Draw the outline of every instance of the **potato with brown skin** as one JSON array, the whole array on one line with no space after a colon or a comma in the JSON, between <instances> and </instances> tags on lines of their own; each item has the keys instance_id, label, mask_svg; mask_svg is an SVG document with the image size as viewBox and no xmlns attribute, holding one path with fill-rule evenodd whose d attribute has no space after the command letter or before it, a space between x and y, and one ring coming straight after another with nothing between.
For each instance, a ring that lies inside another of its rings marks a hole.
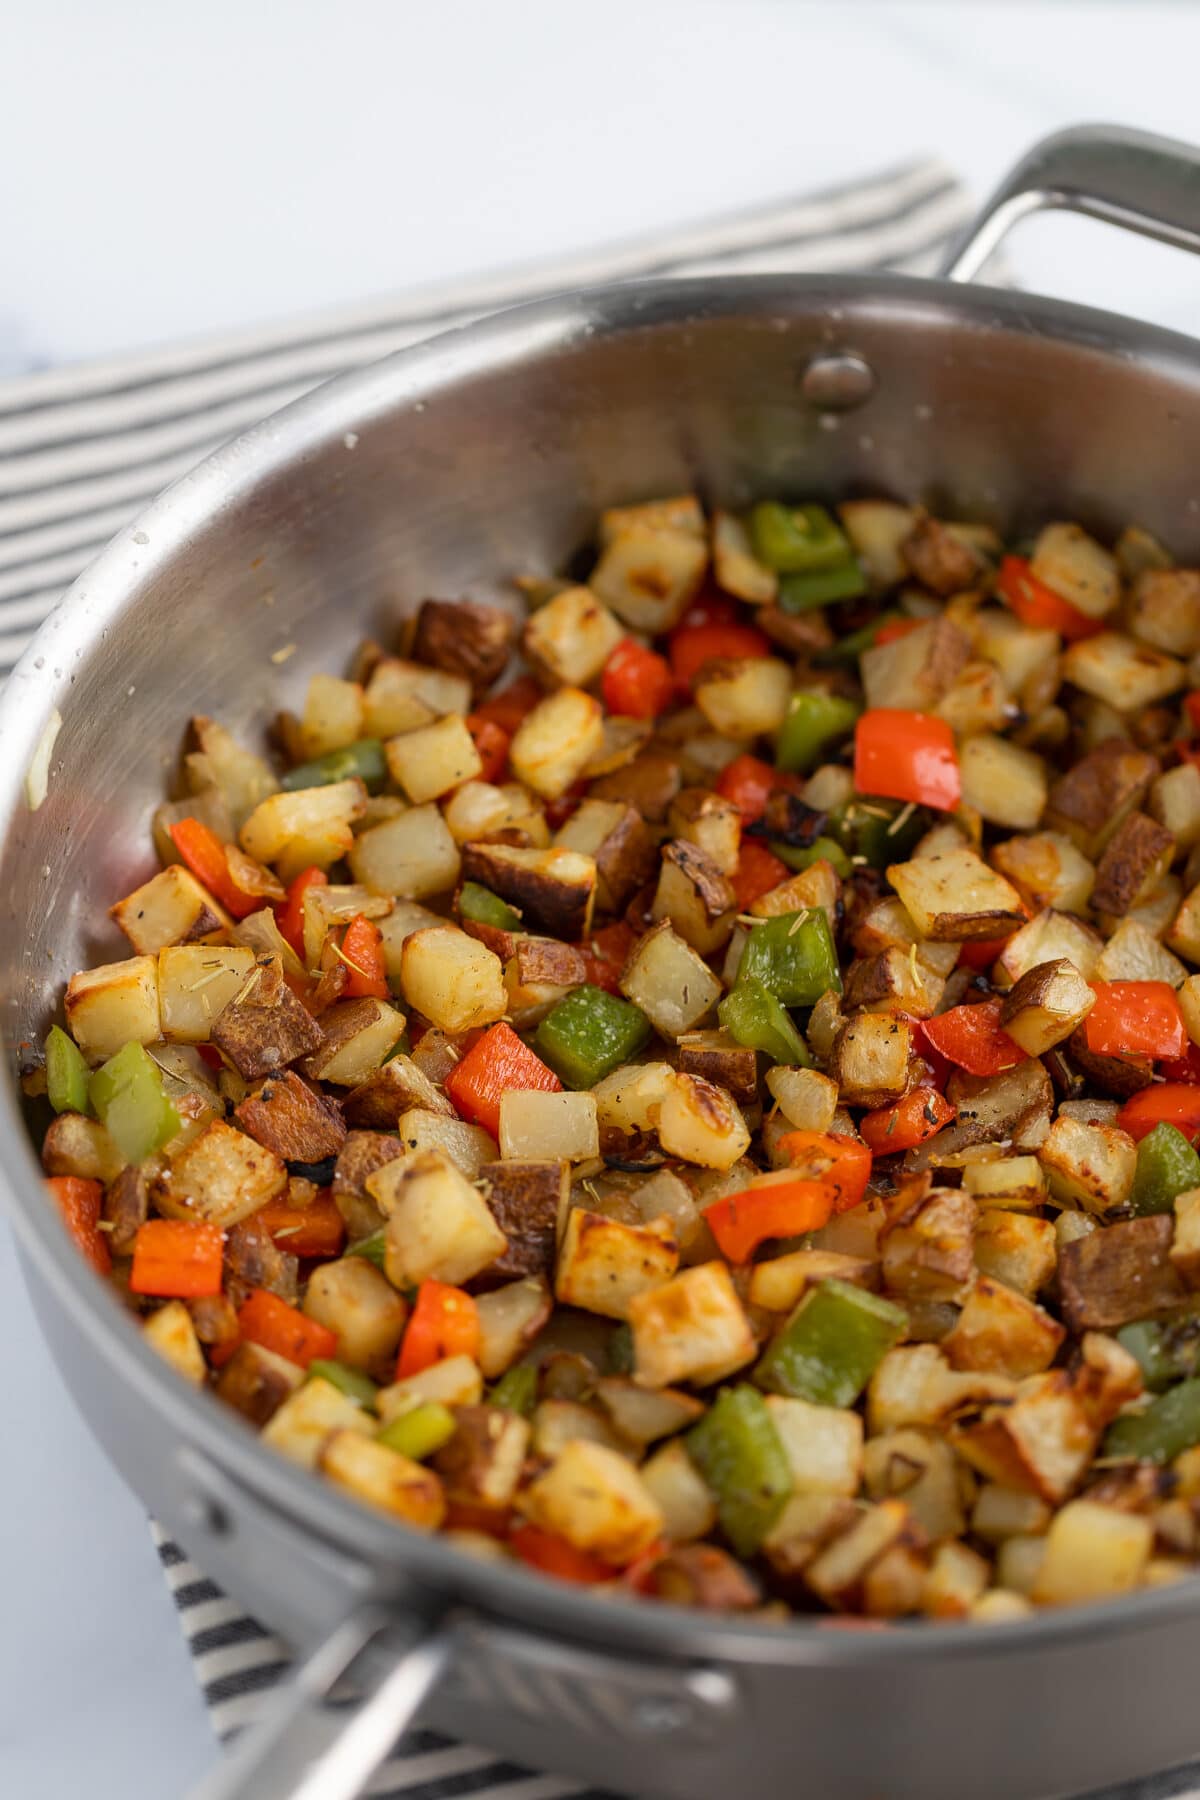
<instances>
[{"instance_id":1,"label":"potato with brown skin","mask_svg":"<svg viewBox=\"0 0 1200 1800\"><path fill-rule=\"evenodd\" d=\"M350 1130L339 1152L332 1181L332 1197L347 1225L348 1237L352 1243L371 1234L383 1225L384 1215L366 1188L367 1177L388 1162L404 1154L405 1146L397 1137L370 1130Z\"/></svg>"},{"instance_id":2,"label":"potato with brown skin","mask_svg":"<svg viewBox=\"0 0 1200 1800\"><path fill-rule=\"evenodd\" d=\"M346 1136L346 1125L337 1103L305 1082L290 1068L268 1079L234 1109L234 1118L246 1133L287 1162L319 1163L339 1152Z\"/></svg>"},{"instance_id":3,"label":"potato with brown skin","mask_svg":"<svg viewBox=\"0 0 1200 1800\"><path fill-rule=\"evenodd\" d=\"M302 1056L315 1052L322 1043L322 1030L288 986L277 963L261 964L241 995L226 1005L212 1025L211 1040L248 1081L275 1073Z\"/></svg>"},{"instance_id":4,"label":"potato with brown skin","mask_svg":"<svg viewBox=\"0 0 1200 1800\"><path fill-rule=\"evenodd\" d=\"M1103 915L1113 915L1113 924L1149 894L1169 868L1175 853L1175 841L1173 835L1145 813L1136 810L1127 816L1112 835L1097 867L1091 903L1094 912Z\"/></svg>"},{"instance_id":5,"label":"potato with brown skin","mask_svg":"<svg viewBox=\"0 0 1200 1800\"><path fill-rule=\"evenodd\" d=\"M754 1105L758 1097L757 1053L753 1049L737 1044L726 1032L718 1030L699 1030L688 1033L679 1040L679 1071L683 1073L695 1075L728 1091L741 1106Z\"/></svg>"},{"instance_id":6,"label":"potato with brown skin","mask_svg":"<svg viewBox=\"0 0 1200 1800\"><path fill-rule=\"evenodd\" d=\"M771 603L759 607L755 614L755 623L773 643L790 655L800 658L806 658L831 647L835 640L833 632L823 613L818 610L795 614L786 613L778 605Z\"/></svg>"},{"instance_id":7,"label":"potato with brown skin","mask_svg":"<svg viewBox=\"0 0 1200 1800\"><path fill-rule=\"evenodd\" d=\"M521 935L516 938L514 950L515 974L518 985L545 984L562 987L577 986L586 980L586 964L582 955L573 945L552 938Z\"/></svg>"},{"instance_id":8,"label":"potato with brown skin","mask_svg":"<svg viewBox=\"0 0 1200 1800\"><path fill-rule=\"evenodd\" d=\"M957 1117L943 1130L906 1155L904 1168L911 1172L945 1166L943 1159L976 1145L1010 1139L1015 1149L1036 1148L1049 1128L1054 1099L1050 1080L1040 1060L1031 1058L995 1077L975 1077L956 1070L947 1086L947 1096L958 1109Z\"/></svg>"},{"instance_id":9,"label":"potato with brown skin","mask_svg":"<svg viewBox=\"0 0 1200 1800\"><path fill-rule=\"evenodd\" d=\"M1057 959L1036 966L1025 973L1006 994L1001 1010L1000 1023L1009 1036L1030 1056L1037 1056L1070 1037L1095 1004L1095 995L1073 963L1066 959Z\"/></svg>"},{"instance_id":10,"label":"potato with brown skin","mask_svg":"<svg viewBox=\"0 0 1200 1800\"><path fill-rule=\"evenodd\" d=\"M659 878L651 910L653 920L668 919L676 931L702 956L708 956L725 944L732 933L736 907L735 891L717 863L696 844L678 838L663 845Z\"/></svg>"},{"instance_id":11,"label":"potato with brown skin","mask_svg":"<svg viewBox=\"0 0 1200 1800\"><path fill-rule=\"evenodd\" d=\"M1184 1306L1188 1293L1170 1257L1175 1225L1170 1215L1160 1214L1113 1224L1061 1247L1058 1264L1060 1299L1064 1317L1071 1331L1113 1330L1136 1319L1159 1316Z\"/></svg>"},{"instance_id":12,"label":"potato with brown skin","mask_svg":"<svg viewBox=\"0 0 1200 1800\"><path fill-rule=\"evenodd\" d=\"M1155 757L1116 737L1105 741L1079 760L1051 785L1042 827L1067 834L1086 858L1095 860L1124 819L1142 805L1160 767Z\"/></svg>"},{"instance_id":13,"label":"potato with brown skin","mask_svg":"<svg viewBox=\"0 0 1200 1800\"><path fill-rule=\"evenodd\" d=\"M525 926L573 942L584 936L589 928L597 881L596 862L589 856L559 848L540 850L475 841L462 846L462 870L464 878L485 886L519 911Z\"/></svg>"},{"instance_id":14,"label":"potato with brown skin","mask_svg":"<svg viewBox=\"0 0 1200 1800\"><path fill-rule=\"evenodd\" d=\"M462 1406L455 1411L456 1434L430 1459L443 1482L449 1499L499 1507L508 1506L516 1493L530 1440L529 1421L509 1410L494 1405Z\"/></svg>"},{"instance_id":15,"label":"potato with brown skin","mask_svg":"<svg viewBox=\"0 0 1200 1800\"><path fill-rule=\"evenodd\" d=\"M392 1057L364 1081L347 1093L341 1103L341 1110L347 1125L368 1130L392 1130L406 1111L416 1107L453 1117L453 1108L440 1087L430 1080L409 1056L402 1053Z\"/></svg>"},{"instance_id":16,"label":"potato with brown skin","mask_svg":"<svg viewBox=\"0 0 1200 1800\"><path fill-rule=\"evenodd\" d=\"M148 1217L149 1185L145 1166L128 1164L106 1187L101 1216L107 1228L107 1243L112 1254L117 1257L132 1255L138 1230Z\"/></svg>"},{"instance_id":17,"label":"potato with brown skin","mask_svg":"<svg viewBox=\"0 0 1200 1800\"><path fill-rule=\"evenodd\" d=\"M904 1020L877 1013L866 1013L850 1020L839 1031L834 1043L830 1067L830 1075L837 1082L841 1103L873 1109L886 1105L901 1097L910 1086L910 1062L912 1051L912 1031Z\"/></svg>"},{"instance_id":18,"label":"potato with brown skin","mask_svg":"<svg viewBox=\"0 0 1200 1800\"><path fill-rule=\"evenodd\" d=\"M973 546L954 533L943 523L923 512L919 512L910 534L900 544L900 554L908 570L926 587L936 594L945 597L972 587L986 570L986 561Z\"/></svg>"},{"instance_id":19,"label":"potato with brown skin","mask_svg":"<svg viewBox=\"0 0 1200 1800\"><path fill-rule=\"evenodd\" d=\"M657 840L636 809L623 803L585 800L572 817L561 827L554 840L556 848L573 850L592 857L597 869L597 903L608 911L620 911L638 889L652 877L657 859Z\"/></svg>"},{"instance_id":20,"label":"potato with brown skin","mask_svg":"<svg viewBox=\"0 0 1200 1800\"><path fill-rule=\"evenodd\" d=\"M528 1275L551 1273L554 1264L559 1217L564 1216L570 1189L570 1165L565 1161L499 1161L482 1164L479 1176L480 1189L508 1244L501 1256L475 1279L475 1287L491 1286Z\"/></svg>"},{"instance_id":21,"label":"potato with brown skin","mask_svg":"<svg viewBox=\"0 0 1200 1800\"><path fill-rule=\"evenodd\" d=\"M693 843L707 855L726 876L732 877L736 869L742 830L741 817L736 807L717 793L705 788L692 787L683 790L671 804L668 815L668 827L673 838ZM649 880L652 867L643 872L642 881Z\"/></svg>"},{"instance_id":22,"label":"potato with brown skin","mask_svg":"<svg viewBox=\"0 0 1200 1800\"><path fill-rule=\"evenodd\" d=\"M973 1244L978 1208L971 1197L959 1189L934 1189L889 1221L882 1239L882 1270L885 1289L909 1300L958 1300L962 1295L974 1273Z\"/></svg>"},{"instance_id":23,"label":"potato with brown skin","mask_svg":"<svg viewBox=\"0 0 1200 1800\"><path fill-rule=\"evenodd\" d=\"M1100 1094L1124 1101L1154 1082L1152 1060L1145 1057L1110 1055L1092 1050L1088 1044L1085 1027L1072 1034L1065 1046L1071 1064L1091 1088Z\"/></svg>"},{"instance_id":24,"label":"potato with brown skin","mask_svg":"<svg viewBox=\"0 0 1200 1800\"><path fill-rule=\"evenodd\" d=\"M261 1429L304 1380L304 1369L280 1356L249 1341L243 1341L235 1350L216 1378L215 1391L222 1400L239 1412L257 1429Z\"/></svg>"},{"instance_id":25,"label":"potato with brown skin","mask_svg":"<svg viewBox=\"0 0 1200 1800\"><path fill-rule=\"evenodd\" d=\"M468 679L475 697L479 697L502 673L507 664L516 627L512 616L499 608L475 602L425 600L418 612L412 650L413 659Z\"/></svg>"},{"instance_id":26,"label":"potato with brown skin","mask_svg":"<svg viewBox=\"0 0 1200 1800\"><path fill-rule=\"evenodd\" d=\"M295 1304L298 1293L298 1258L277 1247L268 1229L257 1219L252 1216L234 1225L228 1234L225 1249L226 1289L233 1304L239 1307L254 1289L263 1288L290 1304Z\"/></svg>"},{"instance_id":27,"label":"potato with brown skin","mask_svg":"<svg viewBox=\"0 0 1200 1800\"><path fill-rule=\"evenodd\" d=\"M591 798L623 802L633 807L643 819L653 824L664 823L671 805L683 787L680 757L666 751L650 750L641 755L628 765L591 783L588 794Z\"/></svg>"}]
</instances>

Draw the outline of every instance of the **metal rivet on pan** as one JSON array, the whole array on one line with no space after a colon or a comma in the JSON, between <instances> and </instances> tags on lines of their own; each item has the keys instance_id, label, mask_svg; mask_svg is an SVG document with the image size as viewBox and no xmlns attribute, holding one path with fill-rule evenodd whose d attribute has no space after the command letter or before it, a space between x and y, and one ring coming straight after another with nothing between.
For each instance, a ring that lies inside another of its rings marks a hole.
<instances>
[{"instance_id":1,"label":"metal rivet on pan","mask_svg":"<svg viewBox=\"0 0 1200 1800\"><path fill-rule=\"evenodd\" d=\"M874 392L876 381L873 370L863 357L853 352L826 352L814 356L805 368L801 380L802 393L809 403L826 411L847 411L863 404Z\"/></svg>"}]
</instances>

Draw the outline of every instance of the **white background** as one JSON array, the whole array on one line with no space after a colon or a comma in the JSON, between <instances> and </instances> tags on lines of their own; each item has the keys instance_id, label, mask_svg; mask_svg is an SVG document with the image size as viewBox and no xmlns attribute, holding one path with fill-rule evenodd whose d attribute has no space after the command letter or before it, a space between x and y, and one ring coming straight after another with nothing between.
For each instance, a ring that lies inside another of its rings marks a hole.
<instances>
[{"instance_id":1,"label":"white background","mask_svg":"<svg viewBox=\"0 0 1200 1800\"><path fill-rule=\"evenodd\" d=\"M635 234L871 170L923 151L943 155L981 195L1034 137L1059 125L1099 117L1197 136L1195 71L1200 65L1200 14L1187 5L1113 4L801 4L786 0L280 0L157 0L0 0L0 364L68 359L233 325ZM8 1416L0 1475L0 1791L6 1800L172 1800L214 1755L139 1506L100 1457L43 1353L6 1236L0 1240L0 1364ZM1057 217L1025 226L1011 256L1026 283L1195 330L1200 271L1184 256Z\"/></svg>"}]
</instances>

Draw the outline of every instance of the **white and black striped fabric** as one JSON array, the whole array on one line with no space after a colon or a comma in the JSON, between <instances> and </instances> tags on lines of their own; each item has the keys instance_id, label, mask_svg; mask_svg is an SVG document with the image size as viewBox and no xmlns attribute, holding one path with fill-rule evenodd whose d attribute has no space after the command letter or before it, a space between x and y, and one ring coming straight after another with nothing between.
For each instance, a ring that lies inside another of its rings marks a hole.
<instances>
[{"instance_id":1,"label":"white and black striped fabric","mask_svg":"<svg viewBox=\"0 0 1200 1800\"><path fill-rule=\"evenodd\" d=\"M77 573L146 502L222 442L322 381L502 306L593 283L650 275L889 268L928 274L970 213L964 190L940 162L919 159L858 182L660 234L654 241L583 253L521 272L345 307L322 314L165 348L37 371L0 381L0 680Z\"/></svg>"}]
</instances>

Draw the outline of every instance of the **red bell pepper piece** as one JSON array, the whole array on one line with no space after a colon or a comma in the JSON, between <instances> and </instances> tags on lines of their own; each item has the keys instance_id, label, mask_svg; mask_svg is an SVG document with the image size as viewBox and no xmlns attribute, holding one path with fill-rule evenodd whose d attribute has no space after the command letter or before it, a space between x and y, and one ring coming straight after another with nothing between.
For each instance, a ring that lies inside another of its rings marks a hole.
<instances>
[{"instance_id":1,"label":"red bell pepper piece","mask_svg":"<svg viewBox=\"0 0 1200 1800\"><path fill-rule=\"evenodd\" d=\"M733 622L712 622L694 624L682 623L669 635L668 644L671 669L679 682L690 687L705 664L714 659L737 660L766 657L772 648L765 635L755 627Z\"/></svg>"},{"instance_id":2,"label":"red bell pepper piece","mask_svg":"<svg viewBox=\"0 0 1200 1800\"><path fill-rule=\"evenodd\" d=\"M460 1288L432 1280L420 1283L416 1302L406 1328L396 1364L396 1380L405 1379L452 1356L463 1355L474 1358L478 1353L481 1333L478 1312L474 1299Z\"/></svg>"},{"instance_id":3,"label":"red bell pepper piece","mask_svg":"<svg viewBox=\"0 0 1200 1800\"><path fill-rule=\"evenodd\" d=\"M1174 989L1164 981L1117 981L1090 983L1097 999L1084 1025L1088 1048L1099 1053L1115 1055L1138 1055L1176 1059L1184 1055L1188 1040Z\"/></svg>"},{"instance_id":4,"label":"red bell pepper piece","mask_svg":"<svg viewBox=\"0 0 1200 1800\"><path fill-rule=\"evenodd\" d=\"M185 864L200 882L234 918L241 919L266 904L262 896L247 893L234 882L230 875L225 846L209 827L197 819L189 817L170 825L169 834Z\"/></svg>"},{"instance_id":5,"label":"red bell pepper piece","mask_svg":"<svg viewBox=\"0 0 1200 1800\"><path fill-rule=\"evenodd\" d=\"M558 831L576 811L587 793L588 782L580 781L575 784L563 794L543 802L543 809L547 824L551 830Z\"/></svg>"},{"instance_id":6,"label":"red bell pepper piece","mask_svg":"<svg viewBox=\"0 0 1200 1800\"><path fill-rule=\"evenodd\" d=\"M781 786L794 790L799 784L761 760L748 754L739 754L722 770L715 784L715 791L738 808L744 828L756 823L764 814L770 794Z\"/></svg>"},{"instance_id":7,"label":"red bell pepper piece","mask_svg":"<svg viewBox=\"0 0 1200 1800\"><path fill-rule=\"evenodd\" d=\"M1010 555L1002 558L995 589L1018 619L1027 626L1053 630L1067 641L1075 641L1095 634L1103 628L1103 621L1088 617L1032 573L1028 559Z\"/></svg>"},{"instance_id":8,"label":"red bell pepper piece","mask_svg":"<svg viewBox=\"0 0 1200 1800\"><path fill-rule=\"evenodd\" d=\"M950 1062L976 1076L995 1075L1013 1067L1027 1059L1027 1053L1008 1036L999 1023L1003 1002L998 996L975 1005L961 1005L922 1022L922 1037L933 1049Z\"/></svg>"},{"instance_id":9,"label":"red bell pepper piece","mask_svg":"<svg viewBox=\"0 0 1200 1800\"><path fill-rule=\"evenodd\" d=\"M313 1320L265 1288L253 1289L237 1313L243 1338L305 1367L315 1359L336 1358L337 1338L333 1331Z\"/></svg>"},{"instance_id":10,"label":"red bell pepper piece","mask_svg":"<svg viewBox=\"0 0 1200 1800\"><path fill-rule=\"evenodd\" d=\"M1158 1071L1167 1083L1200 1084L1200 1047L1191 1042L1182 1058L1162 1061Z\"/></svg>"},{"instance_id":11,"label":"red bell pepper piece","mask_svg":"<svg viewBox=\"0 0 1200 1800\"><path fill-rule=\"evenodd\" d=\"M317 866L310 866L295 877L288 889L286 903L276 914L276 922L282 936L303 963L305 959L303 926L304 920L304 895L310 887L328 884L328 875Z\"/></svg>"},{"instance_id":12,"label":"red bell pepper piece","mask_svg":"<svg viewBox=\"0 0 1200 1800\"><path fill-rule=\"evenodd\" d=\"M909 618L892 620L879 627L874 636L874 646L878 647L902 639L918 628L925 621Z\"/></svg>"},{"instance_id":13,"label":"red bell pepper piece","mask_svg":"<svg viewBox=\"0 0 1200 1800\"><path fill-rule=\"evenodd\" d=\"M1184 705L1190 721L1194 730L1200 734L1200 690L1195 690L1184 696Z\"/></svg>"},{"instance_id":14,"label":"red bell pepper piece","mask_svg":"<svg viewBox=\"0 0 1200 1800\"><path fill-rule=\"evenodd\" d=\"M156 1219L142 1223L136 1234L129 1286L133 1293L164 1297L192 1298L220 1294L222 1283L224 1232L209 1222Z\"/></svg>"},{"instance_id":15,"label":"red bell pepper piece","mask_svg":"<svg viewBox=\"0 0 1200 1800\"><path fill-rule=\"evenodd\" d=\"M347 1235L345 1223L333 1199L331 1188L322 1188L308 1207L292 1207L282 1198L269 1201L256 1212L254 1218L267 1229L278 1249L301 1258L326 1258L338 1256Z\"/></svg>"},{"instance_id":16,"label":"red bell pepper piece","mask_svg":"<svg viewBox=\"0 0 1200 1800\"><path fill-rule=\"evenodd\" d=\"M957 808L961 795L961 779L953 731L946 721L919 712L879 707L863 713L856 722L854 782L859 794L894 798L947 811Z\"/></svg>"},{"instance_id":17,"label":"red bell pepper piece","mask_svg":"<svg viewBox=\"0 0 1200 1800\"><path fill-rule=\"evenodd\" d=\"M519 678L477 706L471 716L476 720L484 720L498 726L511 738L525 717L544 696L544 691L534 677L526 675Z\"/></svg>"},{"instance_id":18,"label":"red bell pepper piece","mask_svg":"<svg viewBox=\"0 0 1200 1800\"><path fill-rule=\"evenodd\" d=\"M834 1213L838 1190L818 1180L797 1179L765 1182L735 1192L704 1208L704 1217L723 1256L732 1264L746 1263L759 1244L768 1239L792 1237L822 1227Z\"/></svg>"},{"instance_id":19,"label":"red bell pepper piece","mask_svg":"<svg viewBox=\"0 0 1200 1800\"><path fill-rule=\"evenodd\" d=\"M103 1198L103 1186L98 1180L75 1176L54 1176L46 1179L46 1186L54 1201L69 1235L82 1256L98 1274L109 1275L112 1269L111 1253L104 1235L98 1228Z\"/></svg>"},{"instance_id":20,"label":"red bell pepper piece","mask_svg":"<svg viewBox=\"0 0 1200 1800\"><path fill-rule=\"evenodd\" d=\"M732 882L739 911L747 911L760 897L788 879L791 873L788 867L759 840L748 838L742 842Z\"/></svg>"},{"instance_id":21,"label":"red bell pepper piece","mask_svg":"<svg viewBox=\"0 0 1200 1800\"><path fill-rule=\"evenodd\" d=\"M511 1090L561 1091L561 1082L551 1069L523 1042L509 1024L501 1021L486 1030L444 1079L445 1091L460 1115L470 1122L480 1125L494 1137L498 1137L501 1095Z\"/></svg>"},{"instance_id":22,"label":"red bell pepper piece","mask_svg":"<svg viewBox=\"0 0 1200 1800\"><path fill-rule=\"evenodd\" d=\"M374 922L359 914L352 919L346 929L340 948L342 961L347 965L348 977L344 992L347 997L373 997L385 999L389 996L382 937L379 928Z\"/></svg>"},{"instance_id":23,"label":"red bell pepper piece","mask_svg":"<svg viewBox=\"0 0 1200 1800\"><path fill-rule=\"evenodd\" d=\"M885 1155L915 1147L940 1130L956 1116L956 1108L932 1087L918 1086L896 1103L866 1114L859 1122L860 1133L874 1154Z\"/></svg>"},{"instance_id":24,"label":"red bell pepper piece","mask_svg":"<svg viewBox=\"0 0 1200 1800\"><path fill-rule=\"evenodd\" d=\"M969 940L961 943L957 966L963 966L979 972L986 971L998 960L1009 940L1009 935L1001 938Z\"/></svg>"},{"instance_id":25,"label":"red bell pepper piece","mask_svg":"<svg viewBox=\"0 0 1200 1800\"><path fill-rule=\"evenodd\" d=\"M615 1579L614 1567L588 1552L577 1549L564 1538L531 1524L523 1523L513 1530L508 1539L509 1546L519 1559L543 1573L581 1585L591 1585Z\"/></svg>"},{"instance_id":26,"label":"red bell pepper piece","mask_svg":"<svg viewBox=\"0 0 1200 1800\"><path fill-rule=\"evenodd\" d=\"M1117 1115L1116 1125L1136 1140L1140 1140L1157 1125L1164 1122L1173 1125L1194 1143L1200 1135L1200 1086L1169 1082L1150 1086L1141 1090L1124 1103Z\"/></svg>"},{"instance_id":27,"label":"red bell pepper piece","mask_svg":"<svg viewBox=\"0 0 1200 1800\"><path fill-rule=\"evenodd\" d=\"M507 766L510 741L510 734L491 718L479 713L469 714L465 721L482 764L482 769L477 779L487 783L497 783L503 776Z\"/></svg>"},{"instance_id":28,"label":"red bell pepper piece","mask_svg":"<svg viewBox=\"0 0 1200 1800\"><path fill-rule=\"evenodd\" d=\"M670 666L662 656L627 637L617 644L606 663L601 682L601 692L604 704L610 713L640 719L653 719L665 712L675 698L676 682Z\"/></svg>"},{"instance_id":29,"label":"red bell pepper piece","mask_svg":"<svg viewBox=\"0 0 1200 1800\"><path fill-rule=\"evenodd\" d=\"M586 968L585 981L615 995L620 993L619 979L630 950L637 939L637 934L627 921L622 919L598 931L578 946L584 957Z\"/></svg>"},{"instance_id":30,"label":"red bell pepper piece","mask_svg":"<svg viewBox=\"0 0 1200 1800\"><path fill-rule=\"evenodd\" d=\"M783 1134L777 1147L788 1158L793 1170L834 1190L834 1211L838 1213L852 1209L863 1200L870 1176L873 1158L870 1149L863 1143L842 1133L823 1133L810 1130L796 1130Z\"/></svg>"},{"instance_id":31,"label":"red bell pepper piece","mask_svg":"<svg viewBox=\"0 0 1200 1800\"><path fill-rule=\"evenodd\" d=\"M690 603L675 629L684 630L700 625L719 624L724 625L738 623L744 616L742 607L738 601L712 585L703 588Z\"/></svg>"}]
</instances>

